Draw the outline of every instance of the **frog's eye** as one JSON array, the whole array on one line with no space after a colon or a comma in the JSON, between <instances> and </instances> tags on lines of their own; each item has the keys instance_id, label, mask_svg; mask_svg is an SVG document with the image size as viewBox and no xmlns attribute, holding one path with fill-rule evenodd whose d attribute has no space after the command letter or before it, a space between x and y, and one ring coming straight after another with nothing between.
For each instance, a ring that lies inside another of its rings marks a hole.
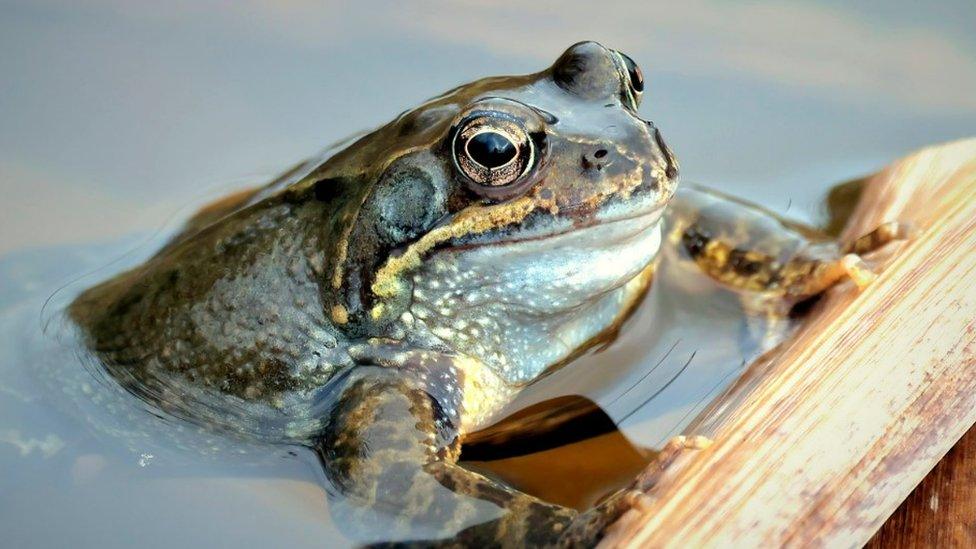
<instances>
[{"instance_id":1,"label":"frog's eye","mask_svg":"<svg viewBox=\"0 0 976 549\"><path fill-rule=\"evenodd\" d=\"M641 97L645 87L643 74L639 66L629 56L617 51L628 74L628 82L630 91L634 101L635 107L639 105Z\"/></svg>"},{"instance_id":2,"label":"frog's eye","mask_svg":"<svg viewBox=\"0 0 976 549\"><path fill-rule=\"evenodd\" d=\"M508 189L530 171L536 159L535 144L521 125L514 119L503 113L482 112L472 114L459 124L453 139L453 155L456 166L464 176L474 184L473 189L482 194L493 195L492 189Z\"/></svg>"}]
</instances>

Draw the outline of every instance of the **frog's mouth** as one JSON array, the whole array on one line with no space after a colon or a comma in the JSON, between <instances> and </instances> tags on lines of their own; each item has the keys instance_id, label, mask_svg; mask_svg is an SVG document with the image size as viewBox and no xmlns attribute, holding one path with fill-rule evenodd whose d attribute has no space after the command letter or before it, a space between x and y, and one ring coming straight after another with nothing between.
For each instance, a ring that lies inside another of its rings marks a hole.
<instances>
[{"instance_id":1,"label":"frog's mouth","mask_svg":"<svg viewBox=\"0 0 976 549\"><path fill-rule=\"evenodd\" d=\"M662 216L664 207L654 207L635 212L604 216L591 216L581 219L567 218L556 222L547 212L536 211L529 215L518 228L502 228L486 233L465 236L453 239L437 249L437 251L450 252L461 252L487 246L501 246L516 245L533 241L547 241L571 244L572 240L592 231L598 230L611 241L624 240L638 236L643 232L656 227Z\"/></svg>"},{"instance_id":2,"label":"frog's mouth","mask_svg":"<svg viewBox=\"0 0 976 549\"><path fill-rule=\"evenodd\" d=\"M608 267L602 270L607 273L615 269L624 277L635 274L655 258L660 241L659 226L665 204L650 199L610 200L590 212L553 211L542 208L531 197L523 197L509 202L488 206L479 206L463 210L397 254L391 255L378 271L371 287L378 298L393 297L406 289L403 276L438 256L453 256L464 261L468 269L498 270L518 263L525 263L532 268L533 276L545 276L537 269L546 265L554 269L567 265L582 269L596 258ZM383 314L381 308L374 311L373 316Z\"/></svg>"},{"instance_id":3,"label":"frog's mouth","mask_svg":"<svg viewBox=\"0 0 976 549\"><path fill-rule=\"evenodd\" d=\"M577 307L626 284L644 271L657 257L661 242L662 207L648 209L612 212L581 219L555 219L549 214L537 221L527 218L525 223L515 228L493 234L480 235L474 240L447 243L431 251L430 264L436 268L428 276L438 276L436 264L448 265L447 278L454 277L456 288L471 291L487 287L500 288L505 299L542 315L550 315Z\"/></svg>"}]
</instances>

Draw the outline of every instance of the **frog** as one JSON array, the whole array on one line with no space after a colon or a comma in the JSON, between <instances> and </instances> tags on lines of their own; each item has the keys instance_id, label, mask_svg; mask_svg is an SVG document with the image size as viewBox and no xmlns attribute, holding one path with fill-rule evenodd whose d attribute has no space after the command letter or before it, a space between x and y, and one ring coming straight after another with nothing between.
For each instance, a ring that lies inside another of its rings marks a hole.
<instances>
[{"instance_id":1,"label":"frog","mask_svg":"<svg viewBox=\"0 0 976 549\"><path fill-rule=\"evenodd\" d=\"M83 291L66 310L89 351L115 382L163 413L222 432L277 444L297 442L313 449L329 483L330 513L361 542L419 546L553 546L595 543L618 516L640 502L639 480L585 512L551 504L457 463L466 436L486 425L524 389L580 355L623 324L652 283L662 249L672 249L689 266L740 294L749 308L776 316L846 280L869 285L874 275L860 255L900 235L890 227L847 247L764 209L702 187L679 185L679 163L655 124L637 114L646 88L642 69L628 55L590 40L572 45L548 68L528 75L490 77L456 87L409 110L322 159L302 163L263 187L246 190L203 208L154 255L139 266ZM667 446L676 452L704 447L708 440L679 438Z\"/></svg>"}]
</instances>

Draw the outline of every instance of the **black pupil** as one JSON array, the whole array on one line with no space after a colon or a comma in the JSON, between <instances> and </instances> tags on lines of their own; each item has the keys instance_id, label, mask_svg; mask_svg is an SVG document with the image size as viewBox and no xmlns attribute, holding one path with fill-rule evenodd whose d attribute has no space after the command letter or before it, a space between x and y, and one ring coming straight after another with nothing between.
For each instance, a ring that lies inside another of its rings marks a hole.
<instances>
[{"instance_id":1,"label":"black pupil","mask_svg":"<svg viewBox=\"0 0 976 549\"><path fill-rule=\"evenodd\" d=\"M516 148L510 140L501 134L489 131L480 133L470 138L467 144L467 151L472 160L489 169L500 167L512 160L516 154Z\"/></svg>"},{"instance_id":2,"label":"black pupil","mask_svg":"<svg viewBox=\"0 0 976 549\"><path fill-rule=\"evenodd\" d=\"M625 63L633 89L639 93L644 91L644 82L641 70L631 58L621 53Z\"/></svg>"}]
</instances>

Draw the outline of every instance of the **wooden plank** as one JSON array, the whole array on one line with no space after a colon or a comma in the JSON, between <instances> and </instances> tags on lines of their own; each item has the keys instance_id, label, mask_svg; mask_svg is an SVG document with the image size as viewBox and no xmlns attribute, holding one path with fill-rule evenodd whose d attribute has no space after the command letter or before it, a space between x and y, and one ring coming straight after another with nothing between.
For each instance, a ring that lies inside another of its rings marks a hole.
<instances>
[{"instance_id":1,"label":"wooden plank","mask_svg":"<svg viewBox=\"0 0 976 549\"><path fill-rule=\"evenodd\" d=\"M763 360L763 369L747 386L749 395L733 392L710 410L722 420L705 422L715 443L704 449L680 452L663 470L647 471L656 481L642 504L622 517L601 543L605 546L862 546L949 449L976 421L976 138L927 149L898 162L871 179L843 235L848 240L888 220L912 221L921 232L890 257L880 260L881 276L860 294L849 284L831 290L798 335Z\"/></svg>"},{"instance_id":2,"label":"wooden plank","mask_svg":"<svg viewBox=\"0 0 976 549\"><path fill-rule=\"evenodd\" d=\"M874 536L868 545L868 549L910 549L920 547L976 547L976 428L971 428L967 433L925 478Z\"/></svg>"}]
</instances>

